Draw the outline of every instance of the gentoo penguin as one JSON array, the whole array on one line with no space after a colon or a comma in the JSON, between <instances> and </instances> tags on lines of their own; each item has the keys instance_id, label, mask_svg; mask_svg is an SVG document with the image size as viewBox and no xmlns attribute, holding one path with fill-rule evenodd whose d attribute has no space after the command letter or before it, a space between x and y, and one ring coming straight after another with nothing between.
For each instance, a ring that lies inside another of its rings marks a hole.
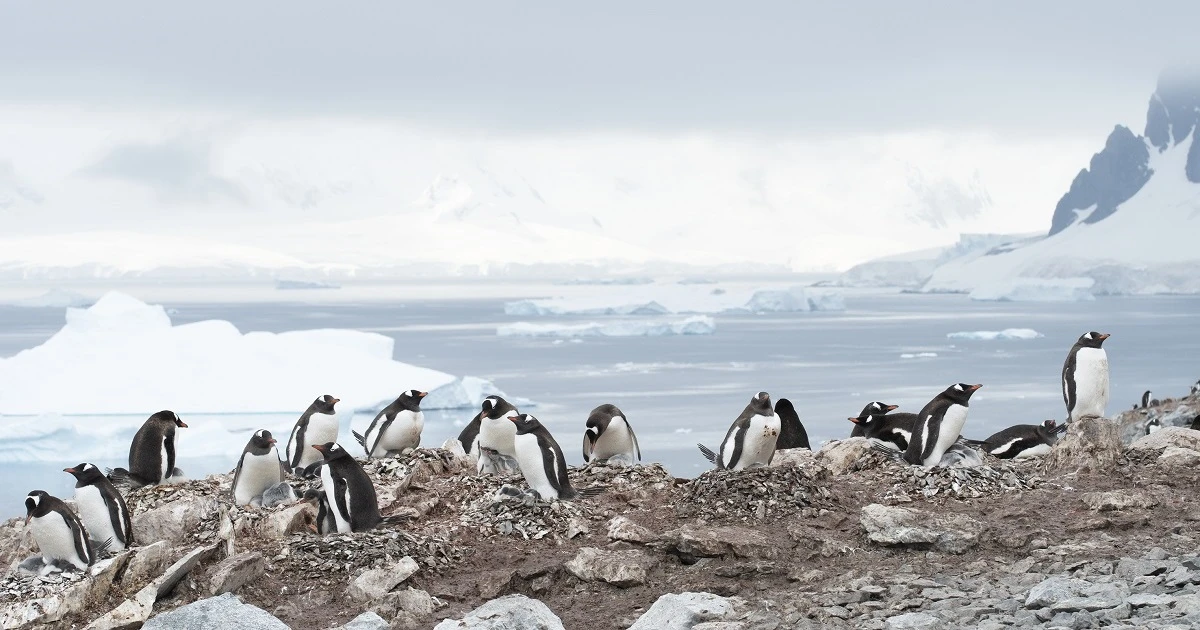
<instances>
[{"instance_id":1,"label":"gentoo penguin","mask_svg":"<svg viewBox=\"0 0 1200 630\"><path fill-rule=\"evenodd\" d=\"M236 505L261 505L263 494L267 489L278 484L283 480L285 472L283 464L278 455L276 441L269 430L261 429L254 433L246 445L237 466L231 489L231 494Z\"/></svg>"},{"instance_id":2,"label":"gentoo penguin","mask_svg":"<svg viewBox=\"0 0 1200 630\"><path fill-rule=\"evenodd\" d=\"M1071 348L1064 364L1062 375L1062 389L1068 415L1068 422L1076 420L1086 415L1104 416L1109 398L1109 371L1107 355L1101 344L1111 335L1094 332L1084 333Z\"/></svg>"},{"instance_id":3,"label":"gentoo penguin","mask_svg":"<svg viewBox=\"0 0 1200 630\"><path fill-rule=\"evenodd\" d=\"M773 457L780 431L780 419L772 407L768 392L758 392L729 428L717 454L703 445L698 445L704 457L717 464L719 469L737 470L768 465Z\"/></svg>"},{"instance_id":4,"label":"gentoo penguin","mask_svg":"<svg viewBox=\"0 0 1200 630\"><path fill-rule=\"evenodd\" d=\"M1193 430L1200 430L1200 415L1198 415L1190 422L1189 428Z\"/></svg>"},{"instance_id":5,"label":"gentoo penguin","mask_svg":"<svg viewBox=\"0 0 1200 630\"><path fill-rule=\"evenodd\" d=\"M1046 420L1039 424L1027 424L1015 425L1002 430L983 440L966 440L970 445L982 447L989 454L1002 459L1017 459L1041 456L1047 454L1063 432L1067 430L1067 424L1058 425L1055 420Z\"/></svg>"},{"instance_id":6,"label":"gentoo penguin","mask_svg":"<svg viewBox=\"0 0 1200 630\"><path fill-rule=\"evenodd\" d=\"M1200 379L1196 383L1191 386L1189 396L1200 396Z\"/></svg>"},{"instance_id":7,"label":"gentoo penguin","mask_svg":"<svg viewBox=\"0 0 1200 630\"><path fill-rule=\"evenodd\" d=\"M878 402L867 405L859 416L847 418L856 425L851 437L863 437L876 440L888 447L903 453L907 449L913 430L918 418L916 414L908 413L887 413L897 408L897 405L886 405Z\"/></svg>"},{"instance_id":8,"label":"gentoo penguin","mask_svg":"<svg viewBox=\"0 0 1200 630\"><path fill-rule=\"evenodd\" d=\"M776 403L774 409L780 423L780 430L775 449L782 450L796 448L811 449L806 430L801 422L798 414L790 400L781 397Z\"/></svg>"},{"instance_id":9,"label":"gentoo penguin","mask_svg":"<svg viewBox=\"0 0 1200 630\"><path fill-rule=\"evenodd\" d=\"M919 464L927 468L937 466L946 450L952 446L959 438L967 417L969 400L972 394L983 386L959 383L949 387L926 404L919 413L917 422L904 455L904 460L910 464Z\"/></svg>"},{"instance_id":10,"label":"gentoo penguin","mask_svg":"<svg viewBox=\"0 0 1200 630\"><path fill-rule=\"evenodd\" d=\"M75 487L75 502L81 522L97 544L110 540L108 551L118 552L133 545L133 534L129 509L122 496L108 478L103 475L99 468L90 463L82 463L63 470L73 475L77 480Z\"/></svg>"},{"instance_id":11,"label":"gentoo penguin","mask_svg":"<svg viewBox=\"0 0 1200 630\"><path fill-rule=\"evenodd\" d=\"M164 410L156 413L148 418L134 436L129 452L129 469L117 468L111 471L111 479L121 485L127 485L132 488L163 483L182 477L182 472L175 467L176 459L176 429L188 427L174 411Z\"/></svg>"},{"instance_id":12,"label":"gentoo penguin","mask_svg":"<svg viewBox=\"0 0 1200 630\"><path fill-rule=\"evenodd\" d=\"M641 459L640 450L636 436L624 413L613 404L603 404L592 410L587 418L582 450L584 462L599 461L617 461L631 465ZM518 424L518 436L520 427Z\"/></svg>"},{"instance_id":13,"label":"gentoo penguin","mask_svg":"<svg viewBox=\"0 0 1200 630\"><path fill-rule=\"evenodd\" d=\"M424 416L419 403L428 393L417 390L410 390L403 393L394 401L377 414L364 435L352 432L357 441L364 447L368 458L378 458L401 453L419 447L424 421Z\"/></svg>"},{"instance_id":14,"label":"gentoo penguin","mask_svg":"<svg viewBox=\"0 0 1200 630\"><path fill-rule=\"evenodd\" d=\"M1142 396L1141 401L1141 408L1145 409L1153 406L1157 406L1160 402L1156 399L1153 399L1151 391L1147 389Z\"/></svg>"},{"instance_id":15,"label":"gentoo penguin","mask_svg":"<svg viewBox=\"0 0 1200 630\"><path fill-rule=\"evenodd\" d=\"M515 424L507 420L508 416L518 413L516 408L500 396L493 395L485 398L481 405L481 410L464 429L458 438L466 452L477 457L477 464L479 473L496 473L514 471L516 466L513 439L516 434Z\"/></svg>"},{"instance_id":16,"label":"gentoo penguin","mask_svg":"<svg viewBox=\"0 0 1200 630\"><path fill-rule=\"evenodd\" d=\"M553 437L537 418L528 414L511 414L506 419L515 429L514 446L516 459L523 477L540 500L550 501L559 500L570 500L580 497L581 493L573 489L569 481L564 453Z\"/></svg>"},{"instance_id":17,"label":"gentoo penguin","mask_svg":"<svg viewBox=\"0 0 1200 630\"><path fill-rule=\"evenodd\" d=\"M320 466L323 491L327 508L331 510L337 533L363 532L372 529L383 520L379 512L376 492L370 479L362 467L344 448L333 442L314 445L310 447L324 456Z\"/></svg>"},{"instance_id":18,"label":"gentoo penguin","mask_svg":"<svg viewBox=\"0 0 1200 630\"><path fill-rule=\"evenodd\" d=\"M325 493L320 489L307 489L302 496L302 500L312 502L317 506L318 510L316 521L311 527L315 529L318 534L325 535L331 533L337 533L337 524L327 503Z\"/></svg>"},{"instance_id":19,"label":"gentoo penguin","mask_svg":"<svg viewBox=\"0 0 1200 630\"><path fill-rule=\"evenodd\" d=\"M1147 421L1145 425L1145 430L1147 436L1161 429L1162 428L1161 421L1160 417L1156 416Z\"/></svg>"},{"instance_id":20,"label":"gentoo penguin","mask_svg":"<svg viewBox=\"0 0 1200 630\"><path fill-rule=\"evenodd\" d=\"M320 456L311 446L336 442L339 430L339 423L334 406L341 400L327 394L314 400L297 421L292 431L286 450L288 469L298 475L306 474L310 466L322 460Z\"/></svg>"},{"instance_id":21,"label":"gentoo penguin","mask_svg":"<svg viewBox=\"0 0 1200 630\"><path fill-rule=\"evenodd\" d=\"M25 501L27 511L26 524L30 529L42 555L46 562L65 562L80 570L85 570L95 562L96 558L95 550L86 530L80 520L70 508L60 500L44 491L38 490L29 493Z\"/></svg>"}]
</instances>

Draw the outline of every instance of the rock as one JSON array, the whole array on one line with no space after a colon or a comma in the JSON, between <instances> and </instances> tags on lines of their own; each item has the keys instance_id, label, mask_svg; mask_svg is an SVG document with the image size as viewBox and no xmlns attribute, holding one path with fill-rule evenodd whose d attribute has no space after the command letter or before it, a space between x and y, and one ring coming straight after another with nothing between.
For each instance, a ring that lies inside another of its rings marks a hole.
<instances>
[{"instance_id":1,"label":"rock","mask_svg":"<svg viewBox=\"0 0 1200 630\"><path fill-rule=\"evenodd\" d=\"M244 603L232 594L226 593L221 595L197 601L151 618L143 625L143 630L209 630L215 628L237 628L241 630L291 630L284 623L260 608Z\"/></svg>"},{"instance_id":2,"label":"rock","mask_svg":"<svg viewBox=\"0 0 1200 630\"><path fill-rule=\"evenodd\" d=\"M731 555L739 557L768 559L776 557L780 551L775 544L763 534L753 529L729 526L721 527L706 527L687 525L678 529L663 533L653 544L654 548L691 557L719 557Z\"/></svg>"},{"instance_id":3,"label":"rock","mask_svg":"<svg viewBox=\"0 0 1200 630\"><path fill-rule=\"evenodd\" d=\"M159 541L149 545L134 548L122 579L122 583L126 590L137 588L162 574L165 569L171 564L176 552L168 541Z\"/></svg>"},{"instance_id":4,"label":"rock","mask_svg":"<svg viewBox=\"0 0 1200 630\"><path fill-rule=\"evenodd\" d=\"M32 537L31 530L25 527L23 518L14 518L0 523L0 574L4 567L12 568L18 563L32 554L35 545Z\"/></svg>"},{"instance_id":5,"label":"rock","mask_svg":"<svg viewBox=\"0 0 1200 630\"><path fill-rule=\"evenodd\" d=\"M398 561L387 567L367 570L354 579L349 588L349 593L353 598L366 601L382 598L391 590L417 572L419 566L411 557L405 556Z\"/></svg>"},{"instance_id":6,"label":"rock","mask_svg":"<svg viewBox=\"0 0 1200 630\"><path fill-rule=\"evenodd\" d=\"M262 519L261 525L256 529L269 539L282 539L292 534L308 531L316 524L317 508L311 502L301 502L273 512L266 519Z\"/></svg>"},{"instance_id":7,"label":"rock","mask_svg":"<svg viewBox=\"0 0 1200 630\"><path fill-rule=\"evenodd\" d=\"M639 549L612 551L586 547L579 550L575 557L566 563L565 567L568 572L583 581L601 581L623 588L646 583L648 570L655 564L654 559Z\"/></svg>"},{"instance_id":8,"label":"rock","mask_svg":"<svg viewBox=\"0 0 1200 630\"><path fill-rule=\"evenodd\" d=\"M1098 416L1084 416L1068 425L1067 433L1042 460L1041 467L1046 471L1069 472L1087 471L1102 472L1112 470L1119 464L1123 451L1117 423Z\"/></svg>"},{"instance_id":9,"label":"rock","mask_svg":"<svg viewBox=\"0 0 1200 630\"><path fill-rule=\"evenodd\" d=\"M151 584L138 591L132 598L128 599L115 609L91 622L84 630L113 630L140 627L150 615L157 597L157 585Z\"/></svg>"},{"instance_id":10,"label":"rock","mask_svg":"<svg viewBox=\"0 0 1200 630\"><path fill-rule=\"evenodd\" d=\"M125 566L131 554L126 551L112 558L99 561L87 569L87 575L61 591L27 601L19 601L0 607L0 628L20 628L49 624L57 626L56 622L65 617L98 605L108 596L115 578Z\"/></svg>"},{"instance_id":11,"label":"rock","mask_svg":"<svg viewBox=\"0 0 1200 630\"><path fill-rule=\"evenodd\" d=\"M1152 575L1156 575L1164 573L1170 568L1171 564L1167 561L1123 558L1119 561L1115 572L1119 576L1131 581L1143 576Z\"/></svg>"},{"instance_id":12,"label":"rock","mask_svg":"<svg viewBox=\"0 0 1200 630\"><path fill-rule=\"evenodd\" d=\"M1141 509L1153 507L1159 503L1155 498L1145 493L1127 490L1115 490L1117 491L1084 493L1080 499L1094 511L1118 511L1130 509Z\"/></svg>"},{"instance_id":13,"label":"rock","mask_svg":"<svg viewBox=\"0 0 1200 630\"><path fill-rule=\"evenodd\" d=\"M405 613L415 616L426 616L431 615L437 606L434 598L425 591L409 587L393 592L389 592L383 600L386 605L382 608L391 616L401 613Z\"/></svg>"},{"instance_id":14,"label":"rock","mask_svg":"<svg viewBox=\"0 0 1200 630\"><path fill-rule=\"evenodd\" d=\"M1049 607L1060 601L1081 596L1092 584L1084 580L1055 576L1047 579L1032 587L1029 591L1025 601L1025 608L1042 608Z\"/></svg>"},{"instance_id":15,"label":"rock","mask_svg":"<svg viewBox=\"0 0 1200 630\"><path fill-rule=\"evenodd\" d=\"M165 540L177 545L186 544L192 534L198 531L205 515L219 513L219 503L212 497L191 495L183 497L147 511L133 514L132 521L135 541L145 544Z\"/></svg>"},{"instance_id":16,"label":"rock","mask_svg":"<svg viewBox=\"0 0 1200 630\"><path fill-rule=\"evenodd\" d=\"M734 605L732 600L709 593L699 592L685 592L678 594L667 594L660 597L653 604L628 630L688 630L703 622L720 621L734 613Z\"/></svg>"},{"instance_id":17,"label":"rock","mask_svg":"<svg viewBox=\"0 0 1200 630\"><path fill-rule=\"evenodd\" d=\"M156 592L156 600L160 599L172 591L177 584L197 565L212 555L216 550L218 545L196 548L166 569L162 575L152 583Z\"/></svg>"},{"instance_id":18,"label":"rock","mask_svg":"<svg viewBox=\"0 0 1200 630\"><path fill-rule=\"evenodd\" d=\"M824 445L814 456L814 461L834 475L840 475L862 469L867 461L874 453L869 440L863 437L854 437L846 439L832 441Z\"/></svg>"},{"instance_id":19,"label":"rock","mask_svg":"<svg viewBox=\"0 0 1200 630\"><path fill-rule=\"evenodd\" d=\"M617 516L609 521L607 535L611 540L641 543L647 543L653 540L655 536L649 529L635 523L629 519L623 516Z\"/></svg>"},{"instance_id":20,"label":"rock","mask_svg":"<svg viewBox=\"0 0 1200 630\"><path fill-rule=\"evenodd\" d=\"M475 609L459 620L445 620L435 626L433 630L564 630L561 620L542 602L522 595L510 595L487 602Z\"/></svg>"},{"instance_id":21,"label":"rock","mask_svg":"<svg viewBox=\"0 0 1200 630\"><path fill-rule=\"evenodd\" d=\"M259 552L249 552L225 558L213 569L210 579L210 593L215 595L233 592L262 575L266 568L266 561Z\"/></svg>"},{"instance_id":22,"label":"rock","mask_svg":"<svg viewBox=\"0 0 1200 630\"><path fill-rule=\"evenodd\" d=\"M1151 434L1143 436L1134 441L1128 448L1132 451L1151 451L1165 449L1169 447L1174 447L1200 451L1200 431L1176 426L1166 426Z\"/></svg>"},{"instance_id":23,"label":"rock","mask_svg":"<svg viewBox=\"0 0 1200 630\"><path fill-rule=\"evenodd\" d=\"M1055 611L1071 612L1080 611L1092 612L1119 607L1124 603L1129 594L1129 590L1122 585L1112 584L1095 584L1084 590L1081 597L1070 597L1054 603L1049 607Z\"/></svg>"},{"instance_id":24,"label":"rock","mask_svg":"<svg viewBox=\"0 0 1200 630\"><path fill-rule=\"evenodd\" d=\"M341 626L339 630L389 630L390 624L375 612L367 612L358 616L349 622Z\"/></svg>"},{"instance_id":25,"label":"rock","mask_svg":"<svg viewBox=\"0 0 1200 630\"><path fill-rule=\"evenodd\" d=\"M1171 466L1177 466L1187 468L1193 468L1200 464L1200 451L1186 448L1172 446L1166 448L1157 460L1161 464Z\"/></svg>"},{"instance_id":26,"label":"rock","mask_svg":"<svg viewBox=\"0 0 1200 630\"><path fill-rule=\"evenodd\" d=\"M769 466L801 466L812 465L815 460L815 453L809 449L803 448L789 448L775 451Z\"/></svg>"},{"instance_id":27,"label":"rock","mask_svg":"<svg viewBox=\"0 0 1200 630\"><path fill-rule=\"evenodd\" d=\"M1127 603L1134 608L1139 608L1147 606L1164 606L1169 605L1177 599L1173 596L1147 593L1136 593L1128 596Z\"/></svg>"},{"instance_id":28,"label":"rock","mask_svg":"<svg viewBox=\"0 0 1200 630\"><path fill-rule=\"evenodd\" d=\"M969 517L953 514L933 515L910 508L884 506L879 504L871 504L862 508L860 522L872 542L887 546L913 546L958 554L963 553L977 544L980 536L985 529L985 525Z\"/></svg>"},{"instance_id":29,"label":"rock","mask_svg":"<svg viewBox=\"0 0 1200 630\"><path fill-rule=\"evenodd\" d=\"M885 627L889 630L935 630L946 627L944 621L938 617L931 614L921 612L907 613L887 618Z\"/></svg>"}]
</instances>

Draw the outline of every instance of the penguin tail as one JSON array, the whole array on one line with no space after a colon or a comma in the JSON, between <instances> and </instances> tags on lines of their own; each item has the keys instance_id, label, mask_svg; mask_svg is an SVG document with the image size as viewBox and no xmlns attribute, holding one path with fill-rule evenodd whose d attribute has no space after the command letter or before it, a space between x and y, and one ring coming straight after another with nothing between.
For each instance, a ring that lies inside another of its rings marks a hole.
<instances>
[{"instance_id":1,"label":"penguin tail","mask_svg":"<svg viewBox=\"0 0 1200 630\"><path fill-rule=\"evenodd\" d=\"M110 537L101 542L93 540L92 545L96 557L107 555L114 541L114 537Z\"/></svg>"},{"instance_id":2,"label":"penguin tail","mask_svg":"<svg viewBox=\"0 0 1200 630\"><path fill-rule=\"evenodd\" d=\"M876 439L872 438L870 441L872 450L885 455L890 459L899 463L905 463L904 457L904 453L888 446Z\"/></svg>"},{"instance_id":3,"label":"penguin tail","mask_svg":"<svg viewBox=\"0 0 1200 630\"><path fill-rule=\"evenodd\" d=\"M576 491L575 499L589 499L594 498L604 492L608 487L604 485L594 485Z\"/></svg>"},{"instance_id":4,"label":"penguin tail","mask_svg":"<svg viewBox=\"0 0 1200 630\"><path fill-rule=\"evenodd\" d=\"M699 449L702 454L710 463L717 464L717 457L716 453L706 446L702 444L697 444Z\"/></svg>"},{"instance_id":5,"label":"penguin tail","mask_svg":"<svg viewBox=\"0 0 1200 630\"><path fill-rule=\"evenodd\" d=\"M365 436L357 432L352 430L352 434L354 438L358 443L362 447L366 448L366 441Z\"/></svg>"},{"instance_id":6,"label":"penguin tail","mask_svg":"<svg viewBox=\"0 0 1200 630\"><path fill-rule=\"evenodd\" d=\"M1060 425L1056 425L1052 432L1054 435L1058 435L1065 434L1068 429L1068 425L1064 423Z\"/></svg>"},{"instance_id":7,"label":"penguin tail","mask_svg":"<svg viewBox=\"0 0 1200 630\"><path fill-rule=\"evenodd\" d=\"M106 474L110 481L115 487L128 491L136 489L150 484L142 480L126 469L118 467L118 468L106 469Z\"/></svg>"},{"instance_id":8,"label":"penguin tail","mask_svg":"<svg viewBox=\"0 0 1200 630\"><path fill-rule=\"evenodd\" d=\"M969 446L978 448L985 446L986 442L982 440L975 440L963 438L960 438L959 442L960 441Z\"/></svg>"}]
</instances>

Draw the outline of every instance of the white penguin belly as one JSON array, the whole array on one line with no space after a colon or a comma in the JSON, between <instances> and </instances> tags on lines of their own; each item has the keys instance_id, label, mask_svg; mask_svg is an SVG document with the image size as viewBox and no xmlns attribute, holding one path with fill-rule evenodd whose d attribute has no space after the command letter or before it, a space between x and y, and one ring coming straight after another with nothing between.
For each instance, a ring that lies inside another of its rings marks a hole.
<instances>
[{"instance_id":1,"label":"white penguin belly","mask_svg":"<svg viewBox=\"0 0 1200 630\"><path fill-rule=\"evenodd\" d=\"M30 527L39 548L41 555L48 560L62 560L67 561L80 569L86 569L88 565L85 559L80 558L75 546L75 535L70 526L58 512L52 511L45 516L33 518L30 522Z\"/></svg>"},{"instance_id":2,"label":"white penguin belly","mask_svg":"<svg viewBox=\"0 0 1200 630\"><path fill-rule=\"evenodd\" d=\"M1014 457L1014 459L1037 457L1045 455L1049 453L1051 449L1050 445L1043 443L1026 449L1018 453Z\"/></svg>"},{"instance_id":3,"label":"white penguin belly","mask_svg":"<svg viewBox=\"0 0 1200 630\"><path fill-rule=\"evenodd\" d=\"M537 436L532 434L515 435L514 444L516 458L522 474L530 488L538 493L543 500L558 500L558 491L547 475L542 452L537 440ZM553 466L555 467L555 476L557 479L557 458L555 458Z\"/></svg>"},{"instance_id":4,"label":"white penguin belly","mask_svg":"<svg viewBox=\"0 0 1200 630\"><path fill-rule=\"evenodd\" d=\"M336 490L330 466L326 465L321 467L322 484L326 499L328 509L332 516L338 533L351 533L352 529L349 517L349 512L344 518L338 507L338 502L336 498ZM350 509L350 503L347 486L347 496L342 498L348 513Z\"/></svg>"},{"instance_id":5,"label":"white penguin belly","mask_svg":"<svg viewBox=\"0 0 1200 630\"><path fill-rule=\"evenodd\" d=\"M114 552L124 550L124 545L117 536L114 530L108 507L99 489L95 486L84 486L75 489L75 499L79 516L91 539L98 544L112 538L108 550Z\"/></svg>"},{"instance_id":6,"label":"white penguin belly","mask_svg":"<svg viewBox=\"0 0 1200 630\"><path fill-rule=\"evenodd\" d=\"M772 457L775 450L780 428L780 420L776 414L770 416L756 415L751 418L749 426L744 434L742 448L739 458L735 465L726 467L736 470L758 466L766 466ZM730 462L735 447L734 440L729 439L722 454L724 462Z\"/></svg>"},{"instance_id":7,"label":"white penguin belly","mask_svg":"<svg viewBox=\"0 0 1200 630\"><path fill-rule=\"evenodd\" d=\"M371 452L371 457L383 457L390 451L402 451L406 449L414 449L418 447L423 429L423 412L414 412L410 410L402 410L388 426L386 430L377 429L380 433L378 438L374 435L367 435L368 444L377 439L377 444ZM384 422L380 422L381 427Z\"/></svg>"},{"instance_id":8,"label":"white penguin belly","mask_svg":"<svg viewBox=\"0 0 1200 630\"><path fill-rule=\"evenodd\" d=\"M592 460L603 460L618 456L628 457L631 462L636 461L636 455L633 438L626 419L619 417L613 417L609 423L607 428L596 441L592 453Z\"/></svg>"},{"instance_id":9,"label":"white penguin belly","mask_svg":"<svg viewBox=\"0 0 1200 630\"><path fill-rule=\"evenodd\" d=\"M164 482L170 476L171 470L169 462L168 453L166 446L168 437L164 437L162 442L160 445L160 472L159 483Z\"/></svg>"},{"instance_id":10,"label":"white penguin belly","mask_svg":"<svg viewBox=\"0 0 1200 630\"><path fill-rule=\"evenodd\" d=\"M480 430L477 441L479 448L489 448L509 457L515 457L514 439L516 435L516 428L513 422L503 416L498 419L492 419L485 417L481 419Z\"/></svg>"},{"instance_id":11,"label":"white penguin belly","mask_svg":"<svg viewBox=\"0 0 1200 630\"><path fill-rule=\"evenodd\" d=\"M967 418L968 408L957 404L951 404L946 410L942 418L938 433L937 440L932 451L923 461L924 467L933 467L939 464L943 455L958 439ZM929 438L928 426L929 420L927 420L923 443Z\"/></svg>"},{"instance_id":12,"label":"white penguin belly","mask_svg":"<svg viewBox=\"0 0 1200 630\"><path fill-rule=\"evenodd\" d=\"M322 454L311 446L338 441L339 423L336 415L326 414L314 414L310 416L304 439L305 444L300 453L300 467L306 467L323 459Z\"/></svg>"},{"instance_id":13,"label":"white penguin belly","mask_svg":"<svg viewBox=\"0 0 1200 630\"><path fill-rule=\"evenodd\" d=\"M1072 416L1073 420L1089 415L1105 416L1109 397L1109 370L1106 352L1101 348L1082 348L1076 352L1076 367L1074 375L1076 387L1076 404Z\"/></svg>"},{"instance_id":14,"label":"white penguin belly","mask_svg":"<svg viewBox=\"0 0 1200 630\"><path fill-rule=\"evenodd\" d=\"M260 498L266 489L282 481L279 458L273 450L265 455L255 455L251 453L246 453L242 460L242 465L238 478L238 484L234 491L235 502L239 505L248 505L256 498Z\"/></svg>"}]
</instances>

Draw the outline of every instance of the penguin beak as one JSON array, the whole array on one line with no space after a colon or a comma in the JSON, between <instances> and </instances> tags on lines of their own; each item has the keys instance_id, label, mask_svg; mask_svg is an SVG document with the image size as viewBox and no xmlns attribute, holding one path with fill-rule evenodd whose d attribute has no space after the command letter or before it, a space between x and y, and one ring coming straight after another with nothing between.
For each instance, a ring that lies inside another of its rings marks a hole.
<instances>
[{"instance_id":1,"label":"penguin beak","mask_svg":"<svg viewBox=\"0 0 1200 630\"><path fill-rule=\"evenodd\" d=\"M177 425L178 427L183 428L188 428L187 424L181 420L180 420Z\"/></svg>"},{"instance_id":2,"label":"penguin beak","mask_svg":"<svg viewBox=\"0 0 1200 630\"><path fill-rule=\"evenodd\" d=\"M269 440L269 445L275 445L277 442L277 440L273 438Z\"/></svg>"},{"instance_id":3,"label":"penguin beak","mask_svg":"<svg viewBox=\"0 0 1200 630\"><path fill-rule=\"evenodd\" d=\"M1105 333L1104 334L1100 334L1098 338L1101 340L1105 340L1111 336L1111 334Z\"/></svg>"},{"instance_id":4,"label":"penguin beak","mask_svg":"<svg viewBox=\"0 0 1200 630\"><path fill-rule=\"evenodd\" d=\"M970 391L975 391L979 389L984 386L981 384L974 384L976 385L972 385L967 389Z\"/></svg>"},{"instance_id":5,"label":"penguin beak","mask_svg":"<svg viewBox=\"0 0 1200 630\"><path fill-rule=\"evenodd\" d=\"M887 405L886 407L886 411L892 411L898 408L898 405Z\"/></svg>"},{"instance_id":6,"label":"penguin beak","mask_svg":"<svg viewBox=\"0 0 1200 630\"><path fill-rule=\"evenodd\" d=\"M514 423L515 423L518 421L518 417L516 416L508 416L508 419Z\"/></svg>"},{"instance_id":7,"label":"penguin beak","mask_svg":"<svg viewBox=\"0 0 1200 630\"><path fill-rule=\"evenodd\" d=\"M25 520L25 524L27 527L32 516L32 512L28 513L27 512L27 516Z\"/></svg>"},{"instance_id":8,"label":"penguin beak","mask_svg":"<svg viewBox=\"0 0 1200 630\"><path fill-rule=\"evenodd\" d=\"M63 472L66 472L72 474L76 473L76 471L73 467L63 468Z\"/></svg>"},{"instance_id":9,"label":"penguin beak","mask_svg":"<svg viewBox=\"0 0 1200 630\"><path fill-rule=\"evenodd\" d=\"M337 398L333 398L331 404L335 404L339 403L341 399Z\"/></svg>"},{"instance_id":10,"label":"penguin beak","mask_svg":"<svg viewBox=\"0 0 1200 630\"><path fill-rule=\"evenodd\" d=\"M417 397L419 398L423 398L427 396L428 394L428 392L419 392Z\"/></svg>"},{"instance_id":11,"label":"penguin beak","mask_svg":"<svg viewBox=\"0 0 1200 630\"><path fill-rule=\"evenodd\" d=\"M857 424L859 423L859 419L856 417L848 417L847 419L851 422Z\"/></svg>"},{"instance_id":12,"label":"penguin beak","mask_svg":"<svg viewBox=\"0 0 1200 630\"><path fill-rule=\"evenodd\" d=\"M320 452L324 454L325 450L323 445L313 445L312 448L319 451Z\"/></svg>"}]
</instances>

